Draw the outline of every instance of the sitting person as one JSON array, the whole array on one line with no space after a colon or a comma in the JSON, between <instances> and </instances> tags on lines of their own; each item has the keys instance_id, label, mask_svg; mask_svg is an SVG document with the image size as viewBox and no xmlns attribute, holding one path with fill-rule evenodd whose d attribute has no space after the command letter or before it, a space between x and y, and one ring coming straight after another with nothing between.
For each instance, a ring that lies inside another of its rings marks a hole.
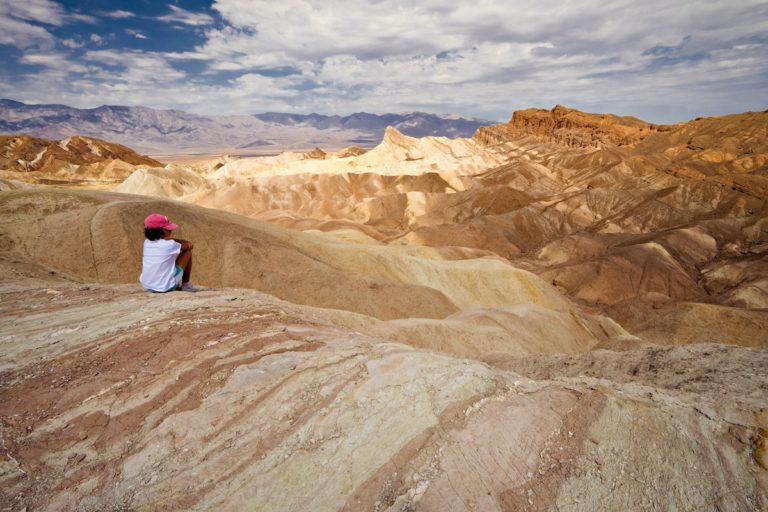
<instances>
[{"instance_id":1,"label":"sitting person","mask_svg":"<svg viewBox=\"0 0 768 512\"><path fill-rule=\"evenodd\" d=\"M198 291L190 282L192 263L192 254L193 244L185 240L171 238L172 232L179 227L175 224L171 223L166 216L159 214L150 214L144 221L145 240L143 250L142 272L140 278L141 285L148 291L162 293L177 290L193 292Z\"/></svg>"}]
</instances>

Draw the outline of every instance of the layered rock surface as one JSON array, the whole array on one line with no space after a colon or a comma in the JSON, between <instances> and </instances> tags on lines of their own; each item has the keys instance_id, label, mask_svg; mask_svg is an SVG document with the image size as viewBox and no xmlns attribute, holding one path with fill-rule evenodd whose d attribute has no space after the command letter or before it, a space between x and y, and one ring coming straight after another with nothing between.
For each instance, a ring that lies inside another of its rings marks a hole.
<instances>
[{"instance_id":1,"label":"layered rock surface","mask_svg":"<svg viewBox=\"0 0 768 512\"><path fill-rule=\"evenodd\" d=\"M2 503L15 509L60 510L244 510L504 510L684 509L759 510L768 505L764 444L765 352L724 346L591 353L588 359L564 359L560 356L519 359L511 355L488 355L490 365L419 350L365 333L366 326L349 313L298 306L247 290L202 291L197 294L151 295L129 285L71 284L4 261L5 270L15 267L18 276L0 286L0 336L4 341L0 360L0 413L3 423Z\"/></svg>"},{"instance_id":2,"label":"layered rock surface","mask_svg":"<svg viewBox=\"0 0 768 512\"><path fill-rule=\"evenodd\" d=\"M137 153L127 147L97 139L79 136L74 136L59 141L22 136L0 136L0 178L10 179L37 184L57 184L62 185L112 183L121 182L136 170L137 166L161 166L160 162Z\"/></svg>"},{"instance_id":3,"label":"layered rock surface","mask_svg":"<svg viewBox=\"0 0 768 512\"><path fill-rule=\"evenodd\" d=\"M610 114L591 114L557 105L552 110L538 109L529 109L515 112L509 122L505 125L479 128L476 138L487 141L509 139L513 140L530 135L546 140L573 147L599 147L609 145L622 146L636 143L655 132L671 131L673 127L650 124L630 116L621 117Z\"/></svg>"}]
</instances>

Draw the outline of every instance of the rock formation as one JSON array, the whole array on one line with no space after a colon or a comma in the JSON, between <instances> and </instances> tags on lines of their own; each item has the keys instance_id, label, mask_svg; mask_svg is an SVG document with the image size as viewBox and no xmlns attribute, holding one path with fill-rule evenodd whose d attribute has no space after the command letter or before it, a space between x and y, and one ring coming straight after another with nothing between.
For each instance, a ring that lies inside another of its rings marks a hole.
<instances>
[{"instance_id":1,"label":"rock formation","mask_svg":"<svg viewBox=\"0 0 768 512\"><path fill-rule=\"evenodd\" d=\"M33 183L59 182L64 185L88 181L120 182L126 178L139 166L163 166L160 162L148 157L138 154L125 146L87 137L75 136L59 141L54 141L21 135L22 136L0 136L0 178L10 178Z\"/></svg>"},{"instance_id":2,"label":"rock formation","mask_svg":"<svg viewBox=\"0 0 768 512\"><path fill-rule=\"evenodd\" d=\"M591 114L557 105L552 110L530 109L515 112L508 124L478 129L476 136L479 140L498 142L502 140L514 140L527 136L532 136L541 140L553 142L572 147L602 147L607 145L620 146L630 145L639 142L652 133L670 131L675 127L654 125L630 116L620 117L609 114Z\"/></svg>"},{"instance_id":3,"label":"rock formation","mask_svg":"<svg viewBox=\"0 0 768 512\"><path fill-rule=\"evenodd\" d=\"M589 114L558 107L550 111L517 111L500 139L490 142L481 130L474 139L409 138L390 128L380 146L360 156L328 157L318 161L298 154L233 160L199 179L186 179L192 187L174 187L174 174L142 169L118 187L119 191L170 197L306 229L356 229L373 239L391 244L457 246L496 254L545 277L572 296L592 304L609 305L655 293L677 300L713 300L723 304L750 303L754 309L768 304L762 277L738 281L739 272L718 272L721 265L736 269L762 257L766 241L766 132L768 113L753 113L699 120L673 127L659 127L630 118ZM708 287L705 274L731 276L730 282Z\"/></svg>"}]
</instances>

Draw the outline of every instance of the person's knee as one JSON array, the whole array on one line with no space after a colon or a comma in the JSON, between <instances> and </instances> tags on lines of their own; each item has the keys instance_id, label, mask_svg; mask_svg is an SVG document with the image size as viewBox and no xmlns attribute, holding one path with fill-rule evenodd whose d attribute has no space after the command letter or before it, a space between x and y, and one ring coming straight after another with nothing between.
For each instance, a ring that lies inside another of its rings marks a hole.
<instances>
[{"instance_id":1,"label":"person's knee","mask_svg":"<svg viewBox=\"0 0 768 512\"><path fill-rule=\"evenodd\" d=\"M180 253L176 260L176 263L178 266L185 267L191 259L192 254L188 251L183 251L185 252Z\"/></svg>"}]
</instances>

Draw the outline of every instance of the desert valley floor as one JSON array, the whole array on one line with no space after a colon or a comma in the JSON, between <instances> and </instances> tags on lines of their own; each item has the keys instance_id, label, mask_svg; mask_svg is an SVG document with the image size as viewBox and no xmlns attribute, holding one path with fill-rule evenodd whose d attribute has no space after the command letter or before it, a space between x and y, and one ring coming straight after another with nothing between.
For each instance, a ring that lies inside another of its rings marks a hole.
<instances>
[{"instance_id":1,"label":"desert valley floor","mask_svg":"<svg viewBox=\"0 0 768 512\"><path fill-rule=\"evenodd\" d=\"M391 127L374 149L311 150L258 158L224 157L166 164L116 144L82 136L57 141L23 136L0 136L0 510L518 511L673 510L763 511L768 503L768 112L751 112L663 126L628 117L585 113L561 107L517 111L506 124L479 128L472 138L407 137ZM195 242L193 278L199 293L148 294L139 287L143 217L159 211L181 226L180 236Z\"/></svg>"}]
</instances>

